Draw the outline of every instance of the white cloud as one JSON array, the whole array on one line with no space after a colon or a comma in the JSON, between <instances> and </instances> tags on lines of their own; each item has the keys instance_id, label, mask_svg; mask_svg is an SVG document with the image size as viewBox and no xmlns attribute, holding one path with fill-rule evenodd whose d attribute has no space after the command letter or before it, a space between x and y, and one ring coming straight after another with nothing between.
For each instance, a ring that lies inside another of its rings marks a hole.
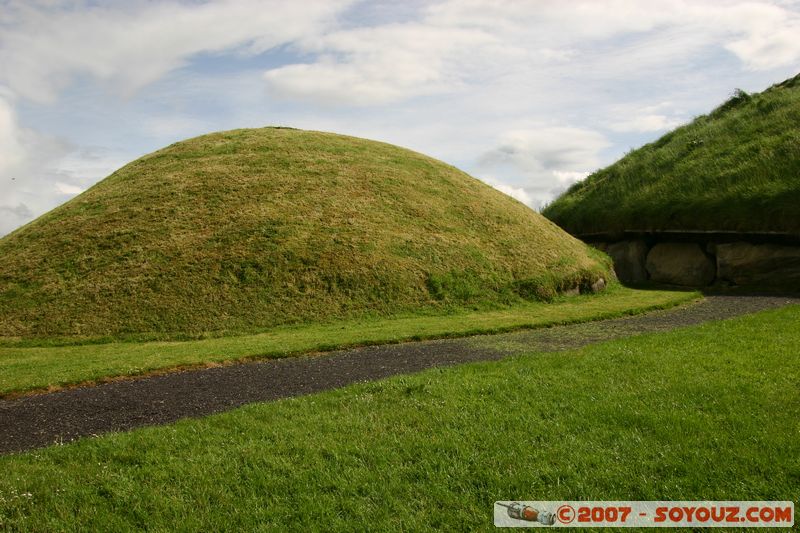
<instances>
[{"instance_id":1,"label":"white cloud","mask_svg":"<svg viewBox=\"0 0 800 533\"><path fill-rule=\"evenodd\" d=\"M665 115L655 114L645 114L610 124L610 128L615 131L626 132L646 132L665 131L674 128L682 123L680 120L672 119Z\"/></svg>"},{"instance_id":2,"label":"white cloud","mask_svg":"<svg viewBox=\"0 0 800 533\"><path fill-rule=\"evenodd\" d=\"M589 175L589 171L553 171L553 174L561 185L567 187L575 183L584 179Z\"/></svg>"},{"instance_id":3,"label":"white cloud","mask_svg":"<svg viewBox=\"0 0 800 533\"><path fill-rule=\"evenodd\" d=\"M555 171L566 172L584 171L599 165L599 152L609 146L609 142L602 134L581 128L567 127L543 127L535 129L512 131L505 134L499 145L485 153L479 158L480 164L487 167L510 166L532 174L551 173Z\"/></svg>"},{"instance_id":4,"label":"white cloud","mask_svg":"<svg viewBox=\"0 0 800 533\"><path fill-rule=\"evenodd\" d=\"M98 147L74 149L67 154L59 158L57 162L51 166L51 173L61 179L56 184L56 189L62 194L73 196L82 192L99 180L106 177L112 172L129 162L127 156Z\"/></svg>"},{"instance_id":5,"label":"white cloud","mask_svg":"<svg viewBox=\"0 0 800 533\"><path fill-rule=\"evenodd\" d=\"M323 31L334 22L334 16L352 2L324 0L305 0L301 3L276 0L228 0L208 3L180 2L90 4L66 5L56 8L19 7L4 21L0 39L0 80L20 95L41 102L50 102L78 76L86 75L112 84L115 90L129 94L183 65L195 54L229 52L235 49L243 53L258 53L288 42Z\"/></svg>"},{"instance_id":6,"label":"white cloud","mask_svg":"<svg viewBox=\"0 0 800 533\"><path fill-rule=\"evenodd\" d=\"M79 194L83 192L83 188L78 186L64 183L60 182L55 182L55 188L59 194L65 195L70 197Z\"/></svg>"},{"instance_id":7,"label":"white cloud","mask_svg":"<svg viewBox=\"0 0 800 533\"><path fill-rule=\"evenodd\" d=\"M291 98L311 99L325 103L349 103L357 105L373 105L394 102L420 95L441 93L456 90L475 65L476 57L466 57L481 47L499 52L497 39L483 32L462 28L437 27L423 24L410 23L376 28L360 28L337 32L303 41L298 44L305 51L321 54L315 63L289 65L268 70L263 76L272 93Z\"/></svg>"},{"instance_id":8,"label":"white cloud","mask_svg":"<svg viewBox=\"0 0 800 533\"><path fill-rule=\"evenodd\" d=\"M675 6L675 1L643 3L632 0L615 0L600 2L593 0L562 2L521 2L514 0L449 0L431 6L428 10L429 19L440 24L481 28L517 39L538 40L542 39L557 43L577 39L602 39L624 32L642 32L650 30L659 25L671 10L665 8Z\"/></svg>"},{"instance_id":9,"label":"white cloud","mask_svg":"<svg viewBox=\"0 0 800 533\"><path fill-rule=\"evenodd\" d=\"M78 149L66 140L38 132L21 126L9 101L8 93L0 90L0 237L84 190L93 183L106 176L125 161L124 157L100 150Z\"/></svg>"},{"instance_id":10,"label":"white cloud","mask_svg":"<svg viewBox=\"0 0 800 533\"><path fill-rule=\"evenodd\" d=\"M800 17L797 11L798 3L743 0L660 0L645 2L634 0L589 0L565 2L520 2L512 0L450 0L429 8L430 20L442 24L480 28L511 40L530 42L550 42L557 47L566 43L601 41L621 35L663 31L680 37L672 42L690 40L699 45L716 44L731 50L744 62L754 68L770 68L777 65L788 65L796 61L800 52L800 40L796 39Z\"/></svg>"},{"instance_id":11,"label":"white cloud","mask_svg":"<svg viewBox=\"0 0 800 533\"><path fill-rule=\"evenodd\" d=\"M276 67L265 72L264 78L273 95L315 101L321 104L383 105L425 95L471 89L489 83L516 81L521 87L543 75L543 65L561 64L589 76L630 76L649 68L663 68L666 62L683 63L708 46L733 52L748 68L765 69L795 63L800 56L800 16L787 6L751 2L667 0L652 2L625 0L566 2L521 2L510 0L450 0L429 5L415 21L366 28L357 27L299 40L295 47L317 57L314 61ZM670 123L667 117L661 119L654 115L631 125L636 131L652 131Z\"/></svg>"},{"instance_id":12,"label":"white cloud","mask_svg":"<svg viewBox=\"0 0 800 533\"><path fill-rule=\"evenodd\" d=\"M720 15L720 23L738 37L726 43L725 47L732 52L752 70L764 70L790 64L797 64L800 58L800 14L792 11L785 6L744 3Z\"/></svg>"},{"instance_id":13,"label":"white cloud","mask_svg":"<svg viewBox=\"0 0 800 533\"><path fill-rule=\"evenodd\" d=\"M45 192L53 187L48 167L66 153L68 148L65 142L52 137L44 136L20 126L13 108L8 99L3 97L0 90L0 235L5 234L56 204L52 195Z\"/></svg>"},{"instance_id":14,"label":"white cloud","mask_svg":"<svg viewBox=\"0 0 800 533\"><path fill-rule=\"evenodd\" d=\"M477 173L480 178L504 192L514 191L519 200L524 192L525 203L535 208L552 199L554 195L598 167L601 161L600 152L609 145L609 141L600 133L576 127L542 127L534 129L512 131L505 134L495 147L482 154L478 160Z\"/></svg>"},{"instance_id":15,"label":"white cloud","mask_svg":"<svg viewBox=\"0 0 800 533\"><path fill-rule=\"evenodd\" d=\"M21 133L17 124L16 116L10 103L2 97L2 93L0 91L0 176L7 176L10 171L21 163L23 155L20 139Z\"/></svg>"},{"instance_id":16,"label":"white cloud","mask_svg":"<svg viewBox=\"0 0 800 533\"><path fill-rule=\"evenodd\" d=\"M0 205L0 212L14 217L19 220L24 220L22 221L30 220L33 216L33 212L24 204L20 203L15 206ZM0 233L11 231L12 227L6 228L5 224L0 224Z\"/></svg>"},{"instance_id":17,"label":"white cloud","mask_svg":"<svg viewBox=\"0 0 800 533\"><path fill-rule=\"evenodd\" d=\"M127 157L95 149L77 149L62 140L23 130L21 146L23 157L21 162L7 172L0 174L0 236L5 234L80 193L127 162Z\"/></svg>"},{"instance_id":18,"label":"white cloud","mask_svg":"<svg viewBox=\"0 0 800 533\"><path fill-rule=\"evenodd\" d=\"M522 187L514 187L489 176L483 176L482 180L491 186L509 196L531 207L535 207L534 200L528 192Z\"/></svg>"}]
</instances>

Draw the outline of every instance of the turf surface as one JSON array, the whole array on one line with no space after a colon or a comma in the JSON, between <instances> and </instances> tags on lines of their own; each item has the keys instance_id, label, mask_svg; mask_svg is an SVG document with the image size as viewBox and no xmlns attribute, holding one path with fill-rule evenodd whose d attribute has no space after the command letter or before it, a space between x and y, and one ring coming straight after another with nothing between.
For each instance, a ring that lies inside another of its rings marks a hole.
<instances>
[{"instance_id":1,"label":"turf surface","mask_svg":"<svg viewBox=\"0 0 800 533\"><path fill-rule=\"evenodd\" d=\"M418 312L445 312L455 307L491 307L552 298L560 291L577 287L586 289L600 277L610 280L609 261L520 202L442 162L396 146L334 134L279 128L263 128L216 133L177 143L132 162L72 200L0 240L0 337L34 338L151 335L174 338L214 333L248 333L281 325Z\"/></svg>"},{"instance_id":2,"label":"turf surface","mask_svg":"<svg viewBox=\"0 0 800 533\"><path fill-rule=\"evenodd\" d=\"M446 315L412 316L390 319L355 320L279 328L255 335L214 338L183 342L133 342L94 344L53 345L53 341L0 341L0 396L12 393L140 374L187 365L198 365L246 359L275 357L361 345L505 331L516 329L601 319L673 306L697 298L699 293L683 292L635 290L614 285L602 293L572 297L563 297L552 303L527 302L492 311L460 312Z\"/></svg>"},{"instance_id":3,"label":"turf surface","mask_svg":"<svg viewBox=\"0 0 800 533\"><path fill-rule=\"evenodd\" d=\"M664 231L698 231L779 232L800 234L800 91L800 75L758 94L735 93L729 100L708 115L703 116L630 153L614 164L593 174L575 185L543 210L543 214L573 234L612 233L625 230Z\"/></svg>"},{"instance_id":4,"label":"turf surface","mask_svg":"<svg viewBox=\"0 0 800 533\"><path fill-rule=\"evenodd\" d=\"M533 353L504 360L425 372L274 403L253 405L220 415L95 439L0 459L0 528L26 530L127 530L132 529L353 531L358 530L492 530L492 502L503 499L648 500L795 500L800 492L800 371L800 305L662 334L644 335L560 353Z\"/></svg>"}]
</instances>

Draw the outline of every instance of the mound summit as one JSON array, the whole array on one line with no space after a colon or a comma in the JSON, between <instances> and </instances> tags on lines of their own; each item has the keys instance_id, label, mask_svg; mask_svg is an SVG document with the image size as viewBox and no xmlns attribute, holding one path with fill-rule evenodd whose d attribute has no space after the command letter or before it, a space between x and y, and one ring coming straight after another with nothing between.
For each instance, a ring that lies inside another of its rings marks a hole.
<instances>
[{"instance_id":1,"label":"mound summit","mask_svg":"<svg viewBox=\"0 0 800 533\"><path fill-rule=\"evenodd\" d=\"M82 194L0 240L0 337L109 336L136 334L195 334L212 331L248 331L282 324L350 317L445 309L454 306L493 306L526 299L549 299L560 291L589 286L600 277L608 278L608 266L602 257L527 207L449 165L411 151L383 143L327 133L265 127L214 133L171 145L126 165Z\"/></svg>"}]
</instances>

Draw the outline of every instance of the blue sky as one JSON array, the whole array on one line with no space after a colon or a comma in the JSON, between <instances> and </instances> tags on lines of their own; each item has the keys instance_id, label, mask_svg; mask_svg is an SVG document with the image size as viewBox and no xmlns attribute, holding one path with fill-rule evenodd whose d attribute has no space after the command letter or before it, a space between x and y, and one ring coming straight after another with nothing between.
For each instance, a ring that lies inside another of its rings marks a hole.
<instances>
[{"instance_id":1,"label":"blue sky","mask_svg":"<svg viewBox=\"0 0 800 533\"><path fill-rule=\"evenodd\" d=\"M451 163L537 209L577 179L721 103L737 88L755 92L800 72L800 2L792 0L752 1L622 0L552 1L452 0L391 2L346 0L178 2L110 1L0 0L0 236L71 198L127 162L178 140L222 129L279 125L344 133L403 145Z\"/></svg>"}]
</instances>

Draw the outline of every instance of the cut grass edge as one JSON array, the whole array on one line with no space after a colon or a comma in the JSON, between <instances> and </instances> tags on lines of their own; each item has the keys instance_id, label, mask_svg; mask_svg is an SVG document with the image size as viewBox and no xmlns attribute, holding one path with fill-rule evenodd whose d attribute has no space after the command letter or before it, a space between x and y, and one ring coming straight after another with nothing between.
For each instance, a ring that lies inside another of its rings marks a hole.
<instances>
[{"instance_id":1,"label":"cut grass edge","mask_svg":"<svg viewBox=\"0 0 800 533\"><path fill-rule=\"evenodd\" d=\"M703 298L699 292L649 291L612 286L605 293L566 298L549 304L528 304L495 311L375 320L365 322L349 321L285 328L255 335L176 342L121 343L56 347L0 347L0 399L12 399L119 381L132 380L170 373L296 356L317 356L334 351L361 347L505 333L519 330L544 328L630 316L697 302ZM71 353L76 357L89 357L89 367L64 370L62 363ZM140 366L135 362L136 352L161 350L162 356ZM27 355L29 366L21 369L18 361L8 363L12 357L25 362ZM45 351L45 364L35 361ZM543 309L549 312L536 314ZM507 317L516 311L520 314Z\"/></svg>"}]
</instances>

